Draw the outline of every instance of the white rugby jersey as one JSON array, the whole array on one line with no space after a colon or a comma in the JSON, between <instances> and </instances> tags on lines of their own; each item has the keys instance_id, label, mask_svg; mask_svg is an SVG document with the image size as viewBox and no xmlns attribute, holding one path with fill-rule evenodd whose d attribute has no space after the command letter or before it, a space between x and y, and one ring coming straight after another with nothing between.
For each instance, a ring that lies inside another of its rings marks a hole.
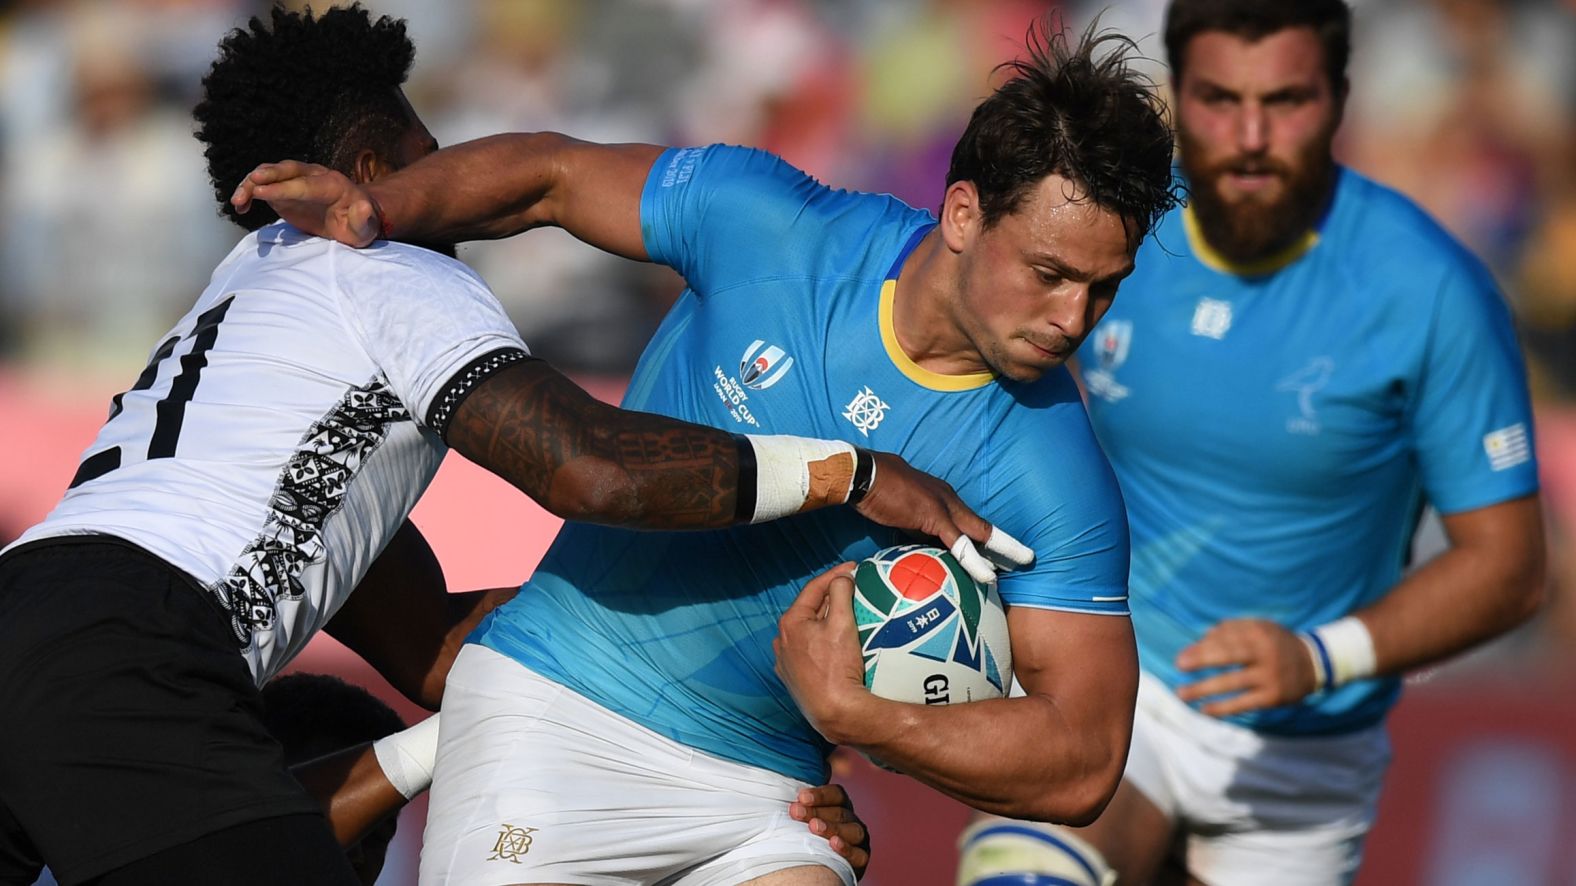
<instances>
[{"instance_id":1,"label":"white rugby jersey","mask_svg":"<svg viewBox=\"0 0 1576 886\"><path fill-rule=\"evenodd\" d=\"M238 643L260 685L285 665L340 606L428 486L446 450L442 437L455 406L483 377L527 357L528 351L496 298L475 272L456 260L417 247L385 242L357 251L277 223L246 237L217 268L206 291L157 348L131 389L114 398L108 420L84 455L76 476L56 509L6 549L52 537L100 533L122 538L160 557L205 585L229 614Z\"/></svg>"}]
</instances>

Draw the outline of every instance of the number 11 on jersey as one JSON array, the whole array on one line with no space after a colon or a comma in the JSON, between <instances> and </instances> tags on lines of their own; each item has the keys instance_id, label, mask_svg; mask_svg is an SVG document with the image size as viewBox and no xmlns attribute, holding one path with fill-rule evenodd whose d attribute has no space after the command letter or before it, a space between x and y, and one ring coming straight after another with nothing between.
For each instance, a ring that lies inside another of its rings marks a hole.
<instances>
[{"instance_id":1,"label":"number 11 on jersey","mask_svg":"<svg viewBox=\"0 0 1576 886\"><path fill-rule=\"evenodd\" d=\"M209 353L217 340L219 326L234 299L232 295L199 316L193 330L186 336L176 334L161 344L129 390L114 397L107 423L115 421L124 411L123 400L126 394L151 388L159 376L161 365L171 357L178 344L185 338L193 339L192 349L180 358L180 372L173 380L170 390L155 406L155 418L144 459L166 458L175 455L186 407L194 395ZM120 467L122 463L122 447L117 445L85 457L68 487L73 488L100 477Z\"/></svg>"}]
</instances>

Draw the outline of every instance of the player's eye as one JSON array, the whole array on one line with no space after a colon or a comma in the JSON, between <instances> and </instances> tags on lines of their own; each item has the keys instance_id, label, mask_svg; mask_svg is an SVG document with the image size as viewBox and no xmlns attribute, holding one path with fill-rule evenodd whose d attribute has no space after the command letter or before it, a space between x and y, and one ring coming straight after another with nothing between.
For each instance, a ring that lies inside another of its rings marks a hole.
<instances>
[{"instance_id":1,"label":"player's eye","mask_svg":"<svg viewBox=\"0 0 1576 886\"><path fill-rule=\"evenodd\" d=\"M1058 274L1042 269L1035 269L1036 276L1042 284L1053 287L1060 284L1063 278Z\"/></svg>"}]
</instances>

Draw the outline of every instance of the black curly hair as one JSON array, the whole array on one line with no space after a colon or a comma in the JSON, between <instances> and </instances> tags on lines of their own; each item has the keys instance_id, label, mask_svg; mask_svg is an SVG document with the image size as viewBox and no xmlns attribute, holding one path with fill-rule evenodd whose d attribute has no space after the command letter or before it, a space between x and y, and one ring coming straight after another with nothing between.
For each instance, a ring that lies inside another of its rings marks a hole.
<instances>
[{"instance_id":1,"label":"black curly hair","mask_svg":"<svg viewBox=\"0 0 1576 886\"><path fill-rule=\"evenodd\" d=\"M979 193L984 224L987 228L1018 208L1031 191L1048 175L1059 174L1080 186L1088 200L1121 216L1135 242L1148 234L1164 213L1179 203L1181 194L1171 171L1173 140L1154 83L1128 65L1136 46L1128 37L1090 25L1074 46L1053 16L1032 23L1026 41L1028 58L1007 62L996 69L1008 71L1011 77L977 107L953 152L946 184L969 180Z\"/></svg>"},{"instance_id":2,"label":"black curly hair","mask_svg":"<svg viewBox=\"0 0 1576 886\"><path fill-rule=\"evenodd\" d=\"M398 93L412 65L415 50L402 21L384 16L375 20L357 3L347 7L333 7L315 18L310 8L298 14L276 5L271 11L271 29L257 16L225 37L219 48L219 55L202 81L203 98L193 111L215 192L224 214L249 231L278 219L263 201L255 201L246 216L237 215L228 199L243 177L261 163L292 159L321 164L350 175L356 154L365 148L390 157L399 138L411 124L411 116Z\"/></svg>"},{"instance_id":3,"label":"black curly hair","mask_svg":"<svg viewBox=\"0 0 1576 886\"><path fill-rule=\"evenodd\" d=\"M402 730L406 724L396 711L366 690L333 675L298 672L276 678L263 686L261 692L263 725L283 747L286 765L292 766L360 743L372 741Z\"/></svg>"}]
</instances>

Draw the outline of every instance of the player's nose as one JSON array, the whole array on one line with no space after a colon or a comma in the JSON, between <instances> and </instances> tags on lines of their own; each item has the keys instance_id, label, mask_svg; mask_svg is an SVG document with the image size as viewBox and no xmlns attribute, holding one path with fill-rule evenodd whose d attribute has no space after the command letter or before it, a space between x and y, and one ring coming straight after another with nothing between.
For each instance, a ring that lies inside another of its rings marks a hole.
<instances>
[{"instance_id":1,"label":"player's nose","mask_svg":"<svg viewBox=\"0 0 1576 886\"><path fill-rule=\"evenodd\" d=\"M1063 297L1054 300L1046 319L1047 323L1063 336L1073 341L1080 341L1087 333L1091 325L1089 313L1089 288L1087 284L1073 284L1066 289Z\"/></svg>"}]
</instances>

